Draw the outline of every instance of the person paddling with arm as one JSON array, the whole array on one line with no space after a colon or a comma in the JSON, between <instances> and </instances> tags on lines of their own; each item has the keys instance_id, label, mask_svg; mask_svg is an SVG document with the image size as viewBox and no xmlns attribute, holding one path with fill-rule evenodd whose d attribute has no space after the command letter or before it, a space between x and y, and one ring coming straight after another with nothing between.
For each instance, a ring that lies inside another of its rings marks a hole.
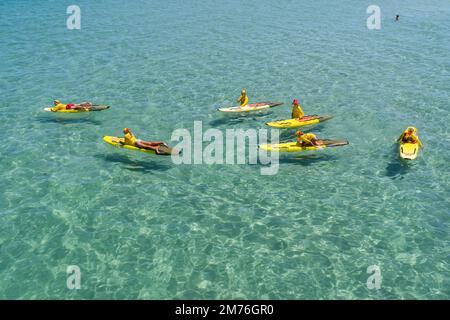
<instances>
[{"instance_id":1,"label":"person paddling with arm","mask_svg":"<svg viewBox=\"0 0 450 320\"><path fill-rule=\"evenodd\" d=\"M54 107L51 108L51 111L56 112L56 111L67 110L89 110L92 106L93 104L90 102L83 102L79 104L64 104L59 101L59 100L55 100L53 101Z\"/></svg>"},{"instance_id":2,"label":"person paddling with arm","mask_svg":"<svg viewBox=\"0 0 450 320\"><path fill-rule=\"evenodd\" d=\"M397 140L397 142L407 143L418 144L420 148L423 148L423 144L417 135L417 129L414 127L408 127L401 135Z\"/></svg>"},{"instance_id":3,"label":"person paddling with arm","mask_svg":"<svg viewBox=\"0 0 450 320\"><path fill-rule=\"evenodd\" d=\"M306 133L306 134L301 131L297 131L296 133L297 139L297 145L302 147L315 146L319 146L323 145L322 141L321 141L317 138L315 134L311 133Z\"/></svg>"},{"instance_id":4,"label":"person paddling with arm","mask_svg":"<svg viewBox=\"0 0 450 320\"><path fill-rule=\"evenodd\" d=\"M136 138L134 134L128 128L124 128L123 130L124 136L124 141L119 143L132 146L139 148L150 150L154 150L157 154L161 153L159 149L161 145L167 146L166 142L160 141L150 142L141 140Z\"/></svg>"}]
</instances>

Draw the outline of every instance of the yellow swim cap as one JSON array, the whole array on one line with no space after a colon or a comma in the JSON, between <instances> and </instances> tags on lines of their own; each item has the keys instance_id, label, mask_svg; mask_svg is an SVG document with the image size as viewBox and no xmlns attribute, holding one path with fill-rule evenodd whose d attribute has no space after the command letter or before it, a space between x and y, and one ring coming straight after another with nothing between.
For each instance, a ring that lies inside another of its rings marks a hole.
<instances>
[{"instance_id":1,"label":"yellow swim cap","mask_svg":"<svg viewBox=\"0 0 450 320\"><path fill-rule=\"evenodd\" d=\"M241 90L243 91L241 93L245 94L246 93L246 89L245 88Z\"/></svg>"},{"instance_id":2,"label":"yellow swim cap","mask_svg":"<svg viewBox=\"0 0 450 320\"><path fill-rule=\"evenodd\" d=\"M58 100L54 100L54 104L55 103L59 104L61 102Z\"/></svg>"}]
</instances>

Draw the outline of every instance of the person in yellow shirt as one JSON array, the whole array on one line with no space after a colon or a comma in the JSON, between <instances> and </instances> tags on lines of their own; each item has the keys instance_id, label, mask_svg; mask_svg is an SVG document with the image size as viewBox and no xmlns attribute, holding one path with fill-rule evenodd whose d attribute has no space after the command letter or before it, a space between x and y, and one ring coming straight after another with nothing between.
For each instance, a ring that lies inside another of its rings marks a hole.
<instances>
[{"instance_id":1,"label":"person in yellow shirt","mask_svg":"<svg viewBox=\"0 0 450 320\"><path fill-rule=\"evenodd\" d=\"M306 134L301 131L297 131L296 133L297 137L297 145L304 147L313 146L321 146L322 144L322 142L317 138L315 134L311 133L306 133Z\"/></svg>"},{"instance_id":2,"label":"person in yellow shirt","mask_svg":"<svg viewBox=\"0 0 450 320\"><path fill-rule=\"evenodd\" d=\"M76 110L83 110L81 109L87 110L92 107L92 103L90 102L83 102L79 104L64 104L59 101L59 100L54 100L53 102L54 106L55 107L51 108L51 111L55 112L57 111L73 109Z\"/></svg>"},{"instance_id":3,"label":"person in yellow shirt","mask_svg":"<svg viewBox=\"0 0 450 320\"><path fill-rule=\"evenodd\" d=\"M294 99L293 101L292 108L292 113L291 115L292 119L300 119L304 117L305 115L298 101L298 99Z\"/></svg>"},{"instance_id":4,"label":"person in yellow shirt","mask_svg":"<svg viewBox=\"0 0 450 320\"><path fill-rule=\"evenodd\" d=\"M248 103L249 99L248 97L245 89L242 89L240 97L237 100L237 102L240 102L240 106L243 107L245 107Z\"/></svg>"},{"instance_id":5,"label":"person in yellow shirt","mask_svg":"<svg viewBox=\"0 0 450 320\"><path fill-rule=\"evenodd\" d=\"M397 142L408 143L414 143L412 144L418 143L419 147L423 149L423 145L421 141L417 135L417 129L414 127L408 127L401 135L397 140Z\"/></svg>"},{"instance_id":6,"label":"person in yellow shirt","mask_svg":"<svg viewBox=\"0 0 450 320\"><path fill-rule=\"evenodd\" d=\"M141 140L136 138L136 137L128 128L124 128L123 130L124 136L124 140L121 144L133 146L139 148L150 150L154 150L155 152L159 154L160 153L159 148L162 144L163 145L167 147L167 143L160 141L153 142L143 141Z\"/></svg>"},{"instance_id":7,"label":"person in yellow shirt","mask_svg":"<svg viewBox=\"0 0 450 320\"><path fill-rule=\"evenodd\" d=\"M54 103L54 107L50 108L52 109L50 110L54 112L62 110L66 110L66 106L67 106L66 104L62 104L59 100L54 100L53 103Z\"/></svg>"}]
</instances>

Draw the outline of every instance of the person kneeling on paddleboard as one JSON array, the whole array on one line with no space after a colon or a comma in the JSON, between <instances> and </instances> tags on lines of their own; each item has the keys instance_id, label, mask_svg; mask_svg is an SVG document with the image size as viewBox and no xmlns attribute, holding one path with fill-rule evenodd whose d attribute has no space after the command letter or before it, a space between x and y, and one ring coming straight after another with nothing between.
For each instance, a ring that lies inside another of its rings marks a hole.
<instances>
[{"instance_id":1,"label":"person kneeling on paddleboard","mask_svg":"<svg viewBox=\"0 0 450 320\"><path fill-rule=\"evenodd\" d=\"M243 89L242 89L240 97L237 100L237 102L240 102L240 106L243 107L245 107L248 103L249 99L246 92L245 88Z\"/></svg>"},{"instance_id":2,"label":"person kneeling on paddleboard","mask_svg":"<svg viewBox=\"0 0 450 320\"><path fill-rule=\"evenodd\" d=\"M83 102L80 104L63 104L58 100L53 100L54 106L55 107L51 108L51 111L70 110L70 109L79 110L84 109L86 110L92 107L92 103L90 102Z\"/></svg>"},{"instance_id":3,"label":"person kneeling on paddleboard","mask_svg":"<svg viewBox=\"0 0 450 320\"><path fill-rule=\"evenodd\" d=\"M397 140L397 142L408 143L416 144L417 142L419 145L419 147L423 148L423 145L417 135L417 129L414 127L408 127L401 135Z\"/></svg>"},{"instance_id":4,"label":"person kneeling on paddleboard","mask_svg":"<svg viewBox=\"0 0 450 320\"><path fill-rule=\"evenodd\" d=\"M123 128L124 137L124 141L120 143L122 143L126 145L130 145L139 148L150 150L154 150L158 154L160 153L159 148L162 145L167 146L167 144L166 143L161 141L153 142L142 141L142 140L136 138L134 134L127 128Z\"/></svg>"},{"instance_id":5,"label":"person kneeling on paddleboard","mask_svg":"<svg viewBox=\"0 0 450 320\"><path fill-rule=\"evenodd\" d=\"M301 131L297 131L296 133L297 137L297 145L304 147L313 146L321 146L322 144L322 142L321 141L317 139L316 135L312 133L308 133L306 134Z\"/></svg>"},{"instance_id":6,"label":"person kneeling on paddleboard","mask_svg":"<svg viewBox=\"0 0 450 320\"><path fill-rule=\"evenodd\" d=\"M292 113L291 115L292 119L296 119L296 118L300 119L304 117L305 115L300 105L299 104L298 99L294 99L293 101L292 108Z\"/></svg>"}]
</instances>

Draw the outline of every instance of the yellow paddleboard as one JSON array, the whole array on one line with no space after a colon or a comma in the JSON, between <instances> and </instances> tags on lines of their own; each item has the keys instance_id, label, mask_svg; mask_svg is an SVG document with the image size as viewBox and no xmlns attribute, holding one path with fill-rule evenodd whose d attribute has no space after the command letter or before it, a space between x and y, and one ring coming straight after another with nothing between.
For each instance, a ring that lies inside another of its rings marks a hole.
<instances>
[{"instance_id":1,"label":"yellow paddleboard","mask_svg":"<svg viewBox=\"0 0 450 320\"><path fill-rule=\"evenodd\" d=\"M162 155L168 155L175 154L175 155L179 153L176 149L173 149L164 145L160 145L158 148L158 153L154 150L135 147L135 146L121 144L124 142L124 138L120 138L112 136L104 136L103 139L105 142L116 147L147 153L151 154Z\"/></svg>"},{"instance_id":2,"label":"yellow paddleboard","mask_svg":"<svg viewBox=\"0 0 450 320\"><path fill-rule=\"evenodd\" d=\"M140 151L146 153L155 154L155 151L153 150L138 148L134 146L128 145L124 145L120 143L122 142L123 144L124 140L125 139L111 136L104 136L103 139L106 142L111 145L122 148L136 151Z\"/></svg>"},{"instance_id":3,"label":"yellow paddleboard","mask_svg":"<svg viewBox=\"0 0 450 320\"><path fill-rule=\"evenodd\" d=\"M401 143L399 148L400 156L403 159L409 160L413 160L417 158L419 150L419 144L417 143Z\"/></svg>"},{"instance_id":4,"label":"yellow paddleboard","mask_svg":"<svg viewBox=\"0 0 450 320\"><path fill-rule=\"evenodd\" d=\"M317 150L332 147L347 145L349 141L343 140L320 140L324 144L319 146L307 146L309 147L298 146L296 141L292 142L277 144L265 144L259 145L259 148L266 151L275 152L299 152L313 150Z\"/></svg>"},{"instance_id":5,"label":"yellow paddleboard","mask_svg":"<svg viewBox=\"0 0 450 320\"><path fill-rule=\"evenodd\" d=\"M100 111L104 110L109 109L109 106L97 106L95 105L88 109L82 109L78 110L74 109L70 109L54 111L50 110L53 108L49 107L44 108L44 111L50 112L63 113L82 113L96 111Z\"/></svg>"},{"instance_id":6,"label":"yellow paddleboard","mask_svg":"<svg viewBox=\"0 0 450 320\"><path fill-rule=\"evenodd\" d=\"M311 125L326 121L332 118L331 116L322 116L313 115L309 116L306 116L302 118L300 118L281 120L270 122L268 122L265 124L271 127L283 129L284 128L294 128L304 126Z\"/></svg>"}]
</instances>

